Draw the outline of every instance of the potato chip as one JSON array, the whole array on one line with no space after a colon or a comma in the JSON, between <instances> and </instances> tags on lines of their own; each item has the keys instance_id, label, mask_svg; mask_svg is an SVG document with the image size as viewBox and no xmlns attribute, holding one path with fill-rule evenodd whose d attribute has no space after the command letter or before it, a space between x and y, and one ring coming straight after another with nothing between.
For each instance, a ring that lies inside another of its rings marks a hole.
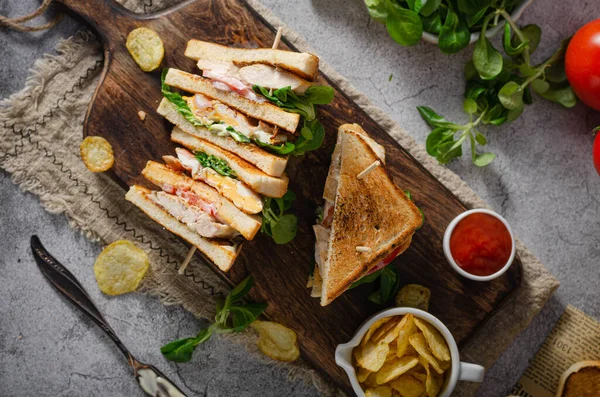
<instances>
[{"instance_id":1,"label":"potato chip","mask_svg":"<svg viewBox=\"0 0 600 397\"><path fill-rule=\"evenodd\" d=\"M443 370L440 365L438 361L428 348L425 338L422 333L418 332L413 334L409 338L409 342L415 349L418 353L420 357L426 360L439 374L443 374Z\"/></svg>"},{"instance_id":2,"label":"potato chip","mask_svg":"<svg viewBox=\"0 0 600 397\"><path fill-rule=\"evenodd\" d=\"M373 333L382 326L392 319L392 317L386 317L376 321L372 324L367 332L363 338L362 343L360 343L364 346L370 339Z\"/></svg>"},{"instance_id":3,"label":"potato chip","mask_svg":"<svg viewBox=\"0 0 600 397\"><path fill-rule=\"evenodd\" d=\"M278 323L269 321L254 321L251 325L259 334L259 339L257 344L260 350L266 355L274 360L290 362L295 360L299 357L300 353L297 341L297 336L294 331Z\"/></svg>"},{"instance_id":4,"label":"potato chip","mask_svg":"<svg viewBox=\"0 0 600 397\"><path fill-rule=\"evenodd\" d=\"M396 344L394 340L393 342L388 345L389 347L389 351L387 355L385 360L386 362L391 360L392 359L397 358L396 349Z\"/></svg>"},{"instance_id":5,"label":"potato chip","mask_svg":"<svg viewBox=\"0 0 600 397\"><path fill-rule=\"evenodd\" d=\"M376 379L377 384L381 385L391 381L395 379L401 375L406 372L419 363L419 359L415 357L402 357L400 358L396 358L384 364L381 369L377 372Z\"/></svg>"},{"instance_id":6,"label":"potato chip","mask_svg":"<svg viewBox=\"0 0 600 397\"><path fill-rule=\"evenodd\" d=\"M396 341L398 337L399 333L406 325L403 321L405 321L403 317L401 321L396 321L394 326L390 328L377 339L373 338L375 340L379 343L389 344L394 343L396 346ZM395 347L394 351L398 350Z\"/></svg>"},{"instance_id":7,"label":"potato chip","mask_svg":"<svg viewBox=\"0 0 600 397\"><path fill-rule=\"evenodd\" d=\"M390 383L391 387L395 390L399 392L402 397L419 397L426 391L424 384L420 381L414 377L408 374L403 374L395 380Z\"/></svg>"},{"instance_id":8,"label":"potato chip","mask_svg":"<svg viewBox=\"0 0 600 397\"><path fill-rule=\"evenodd\" d=\"M404 356L408 356L417 357L419 356L417 351L416 351L412 345L408 344L408 345L404 353Z\"/></svg>"},{"instance_id":9,"label":"potato chip","mask_svg":"<svg viewBox=\"0 0 600 397\"><path fill-rule=\"evenodd\" d=\"M354 356L358 365L372 372L377 372L383 366L389 350L389 345L385 344L376 344L372 342L368 342L365 346L360 346L354 349Z\"/></svg>"},{"instance_id":10,"label":"potato chip","mask_svg":"<svg viewBox=\"0 0 600 397\"><path fill-rule=\"evenodd\" d=\"M426 362L422 362L422 363L426 370L426 376L425 387L428 397L437 397L442 386L443 380L443 376L439 375L434 372L430 371L429 366Z\"/></svg>"},{"instance_id":11,"label":"potato chip","mask_svg":"<svg viewBox=\"0 0 600 397\"><path fill-rule=\"evenodd\" d=\"M164 45L159 35L153 30L146 28L138 28L131 31L127 38L126 47L134 60L144 72L149 72L157 69L160 65L164 56Z\"/></svg>"},{"instance_id":12,"label":"potato chip","mask_svg":"<svg viewBox=\"0 0 600 397\"><path fill-rule=\"evenodd\" d=\"M449 361L451 358L450 351L447 343L445 339L437 329L432 325L428 322L419 318L415 318L414 321L416 325L422 332L426 340L428 345L435 357L442 361Z\"/></svg>"},{"instance_id":13,"label":"potato chip","mask_svg":"<svg viewBox=\"0 0 600 397\"><path fill-rule=\"evenodd\" d=\"M410 375L414 377L414 378L418 380L424 385L426 381L427 377L426 373L416 372L411 372Z\"/></svg>"},{"instance_id":14,"label":"potato chip","mask_svg":"<svg viewBox=\"0 0 600 397\"><path fill-rule=\"evenodd\" d=\"M104 138L97 136L88 136L80 143L80 154L83 161L87 168L92 172L103 172L108 170L114 165L114 158L113 149L110 143Z\"/></svg>"},{"instance_id":15,"label":"potato chip","mask_svg":"<svg viewBox=\"0 0 600 397\"><path fill-rule=\"evenodd\" d=\"M407 314L401 319L399 326L399 330L397 338L397 347L396 351L399 358L406 354L407 349L409 345L409 336L416 332L417 328L414 322L414 316L411 314Z\"/></svg>"},{"instance_id":16,"label":"potato chip","mask_svg":"<svg viewBox=\"0 0 600 397\"><path fill-rule=\"evenodd\" d=\"M108 295L119 295L134 291L137 289L149 266L148 256L144 251L137 247L132 242L125 240L119 240L107 246L101 253L96 260L93 267L96 279L99 287L102 292Z\"/></svg>"},{"instance_id":17,"label":"potato chip","mask_svg":"<svg viewBox=\"0 0 600 397\"><path fill-rule=\"evenodd\" d=\"M357 379L360 383L362 383L366 381L368 377L371 373L372 372L363 368L359 367L356 373Z\"/></svg>"},{"instance_id":18,"label":"potato chip","mask_svg":"<svg viewBox=\"0 0 600 397\"><path fill-rule=\"evenodd\" d=\"M367 388L374 388L378 386L377 382L376 381L376 374L375 372L371 372L368 377L367 377L363 383Z\"/></svg>"},{"instance_id":19,"label":"potato chip","mask_svg":"<svg viewBox=\"0 0 600 397\"><path fill-rule=\"evenodd\" d=\"M385 385L383 386L378 386L374 388L370 388L365 391L365 397L392 397L392 388L389 386Z\"/></svg>"},{"instance_id":20,"label":"potato chip","mask_svg":"<svg viewBox=\"0 0 600 397\"><path fill-rule=\"evenodd\" d=\"M382 338L387 335L389 335L389 332L393 332L393 330L402 319L395 317L391 317L389 321L384 324L375 331L372 336L372 341L379 343L383 343ZM391 338L392 340L396 338Z\"/></svg>"},{"instance_id":21,"label":"potato chip","mask_svg":"<svg viewBox=\"0 0 600 397\"><path fill-rule=\"evenodd\" d=\"M408 284L401 289L396 296L395 300L396 306L401 307L411 307L426 311L428 311L431 292L429 289L421 285L415 284Z\"/></svg>"}]
</instances>

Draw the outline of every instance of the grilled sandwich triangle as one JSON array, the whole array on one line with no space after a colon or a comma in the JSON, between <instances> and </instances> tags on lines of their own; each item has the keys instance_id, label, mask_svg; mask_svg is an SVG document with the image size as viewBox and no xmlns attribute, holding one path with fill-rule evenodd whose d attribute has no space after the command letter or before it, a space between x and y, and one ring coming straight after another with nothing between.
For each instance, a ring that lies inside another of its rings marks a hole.
<instances>
[{"instance_id":1,"label":"grilled sandwich triangle","mask_svg":"<svg viewBox=\"0 0 600 397\"><path fill-rule=\"evenodd\" d=\"M382 147L369 138L360 126L347 124L340 127L338 133L338 142L332 158L332 162L324 194L325 201L333 204L333 213L323 224L314 226L317 237L316 258L318 263L314 283L313 296L321 292L321 305L327 305L349 288L354 283L380 264L382 260L392 253L401 253L409 246L413 233L421 224L422 218L419 210L402 189L398 187L387 173L384 166L372 166L376 161L383 162L384 152ZM372 171L358 177L364 171L370 167ZM316 285L321 278L320 286Z\"/></svg>"}]
</instances>

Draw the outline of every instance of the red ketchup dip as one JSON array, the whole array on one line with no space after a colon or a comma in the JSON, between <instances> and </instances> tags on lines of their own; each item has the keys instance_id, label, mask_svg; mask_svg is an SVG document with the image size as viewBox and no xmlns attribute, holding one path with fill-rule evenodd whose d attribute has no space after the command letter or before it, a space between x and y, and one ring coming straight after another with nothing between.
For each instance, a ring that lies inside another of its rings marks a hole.
<instances>
[{"instance_id":1,"label":"red ketchup dip","mask_svg":"<svg viewBox=\"0 0 600 397\"><path fill-rule=\"evenodd\" d=\"M452 232L450 239L450 251L454 260L460 268L469 273L478 276L489 276L501 270L507 263L511 255L512 247L512 238L507 228L502 221L491 215L483 213L472 213L459 221Z\"/></svg>"}]
</instances>

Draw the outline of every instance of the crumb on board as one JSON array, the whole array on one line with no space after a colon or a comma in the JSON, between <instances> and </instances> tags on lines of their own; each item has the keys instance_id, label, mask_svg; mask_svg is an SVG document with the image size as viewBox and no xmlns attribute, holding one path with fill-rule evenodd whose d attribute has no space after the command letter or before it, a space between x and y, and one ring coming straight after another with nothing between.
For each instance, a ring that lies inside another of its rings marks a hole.
<instances>
[{"instance_id":1,"label":"crumb on board","mask_svg":"<svg viewBox=\"0 0 600 397\"><path fill-rule=\"evenodd\" d=\"M141 121L145 121L147 115L145 111L140 110L139 112L138 110L138 116Z\"/></svg>"}]
</instances>

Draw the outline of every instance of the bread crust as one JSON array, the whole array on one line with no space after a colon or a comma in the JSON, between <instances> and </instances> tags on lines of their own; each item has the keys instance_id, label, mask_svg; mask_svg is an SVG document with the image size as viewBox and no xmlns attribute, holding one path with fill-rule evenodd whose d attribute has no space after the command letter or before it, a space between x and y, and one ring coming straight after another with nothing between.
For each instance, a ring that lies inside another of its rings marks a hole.
<instances>
[{"instance_id":1,"label":"bread crust","mask_svg":"<svg viewBox=\"0 0 600 397\"><path fill-rule=\"evenodd\" d=\"M184 55L195 60L203 59L212 60L231 61L240 66L244 66L252 64L260 63L282 68L291 72L307 80L314 81L318 74L319 58L312 54L276 49L262 48L252 49L229 47L214 43L197 40L189 40Z\"/></svg>"}]
</instances>

